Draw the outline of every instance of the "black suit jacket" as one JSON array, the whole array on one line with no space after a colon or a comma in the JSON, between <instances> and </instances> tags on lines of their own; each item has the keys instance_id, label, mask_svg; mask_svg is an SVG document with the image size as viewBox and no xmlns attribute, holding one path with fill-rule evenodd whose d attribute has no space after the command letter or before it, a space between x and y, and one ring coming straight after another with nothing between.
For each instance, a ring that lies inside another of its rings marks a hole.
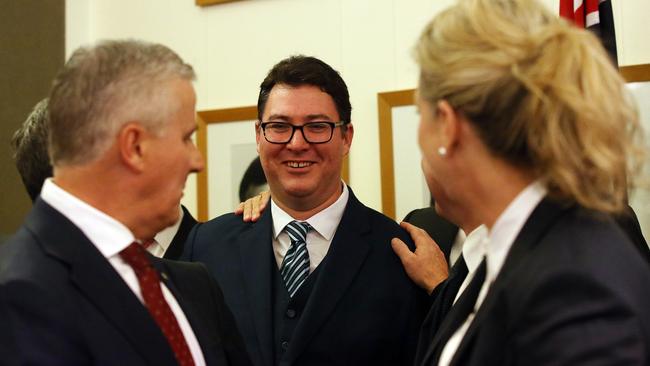
<instances>
[{"instance_id":1,"label":"black suit jacket","mask_svg":"<svg viewBox=\"0 0 650 366\"><path fill-rule=\"evenodd\" d=\"M453 365L647 365L650 358L650 298L649 294L650 270L618 225L608 216L576 206L562 207L546 198L537 206L517 237L504 263L452 360Z\"/></svg>"},{"instance_id":2,"label":"black suit jacket","mask_svg":"<svg viewBox=\"0 0 650 366\"><path fill-rule=\"evenodd\" d=\"M191 230L197 223L195 219L190 213L185 206L181 205L182 211L184 213L177 231L164 254L163 258L174 260L178 260L181 256L183 252L185 243L189 234Z\"/></svg>"},{"instance_id":3,"label":"black suit jacket","mask_svg":"<svg viewBox=\"0 0 650 366\"><path fill-rule=\"evenodd\" d=\"M628 236L630 240L639 251L644 259L650 264L650 249L642 233L639 221L632 207L628 205L624 212L622 214L614 216L615 219L618 224Z\"/></svg>"},{"instance_id":4,"label":"black suit jacket","mask_svg":"<svg viewBox=\"0 0 650 366\"><path fill-rule=\"evenodd\" d=\"M0 250L0 355L3 364L81 365L85 364L108 365L176 365L175 358L162 333L146 309L106 259L73 223L39 198L20 231ZM222 294L203 266L189 263L177 263L151 257L165 283L176 298L192 327L208 364L221 365L246 365L250 363L230 312L224 304Z\"/></svg>"},{"instance_id":5,"label":"black suit jacket","mask_svg":"<svg viewBox=\"0 0 650 366\"><path fill-rule=\"evenodd\" d=\"M438 215L434 207L425 207L427 208L416 209L408 213L403 220L426 231L431 238L433 238L445 255L447 262L449 262L450 253L458 232L459 228L455 225Z\"/></svg>"},{"instance_id":6,"label":"black suit jacket","mask_svg":"<svg viewBox=\"0 0 650 366\"><path fill-rule=\"evenodd\" d=\"M350 190L350 196L342 218L325 260L320 264L320 272L281 365L407 365L412 362L416 346L418 329L428 306L428 295L410 281L390 245L390 239L397 236L413 247L411 239L395 222L361 204ZM273 365L272 292L272 270L278 270L272 251L272 219L269 205L257 223L244 223L239 216L228 214L196 226L186 244L184 259L197 260L205 263L222 288L227 302L233 312L254 364L258 366Z\"/></svg>"}]
</instances>

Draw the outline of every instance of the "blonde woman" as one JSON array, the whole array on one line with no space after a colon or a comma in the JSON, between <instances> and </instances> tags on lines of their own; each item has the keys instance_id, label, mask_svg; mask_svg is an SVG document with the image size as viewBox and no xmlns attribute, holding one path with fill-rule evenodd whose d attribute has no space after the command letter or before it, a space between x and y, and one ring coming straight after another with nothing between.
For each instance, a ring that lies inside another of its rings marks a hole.
<instances>
[{"instance_id":1,"label":"blonde woman","mask_svg":"<svg viewBox=\"0 0 650 366\"><path fill-rule=\"evenodd\" d=\"M480 222L489 230L483 246L487 256L425 350L424 365L648 365L650 361L650 269L611 217L625 208L626 191L637 156L638 117L622 80L595 38L587 32L568 25L533 0L462 0L433 19L423 32L414 50L421 71L417 100L420 114L419 143L423 153L423 169L439 213L453 222Z\"/></svg>"}]
</instances>

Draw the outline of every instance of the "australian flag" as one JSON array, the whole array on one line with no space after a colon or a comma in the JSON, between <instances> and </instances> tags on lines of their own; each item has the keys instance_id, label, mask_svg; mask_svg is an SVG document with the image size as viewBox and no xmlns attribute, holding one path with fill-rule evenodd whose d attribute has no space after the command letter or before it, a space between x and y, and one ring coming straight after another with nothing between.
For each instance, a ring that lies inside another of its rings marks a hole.
<instances>
[{"instance_id":1,"label":"australian flag","mask_svg":"<svg viewBox=\"0 0 650 366\"><path fill-rule=\"evenodd\" d=\"M567 19L572 22L577 26L591 30L599 37L605 49L606 49L615 65L618 66L614 23L611 0L560 0L560 16Z\"/></svg>"}]
</instances>

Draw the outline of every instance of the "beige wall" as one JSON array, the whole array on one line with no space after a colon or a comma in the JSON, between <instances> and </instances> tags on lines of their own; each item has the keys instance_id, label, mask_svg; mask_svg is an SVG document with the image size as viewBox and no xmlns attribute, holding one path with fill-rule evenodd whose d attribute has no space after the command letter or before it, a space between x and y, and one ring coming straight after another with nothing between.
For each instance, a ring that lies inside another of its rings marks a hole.
<instances>
[{"instance_id":1,"label":"beige wall","mask_svg":"<svg viewBox=\"0 0 650 366\"><path fill-rule=\"evenodd\" d=\"M0 49L2 53L0 60L0 151L0 239L16 231L31 207L31 202L23 186L13 161L10 141L14 132L20 126L36 103L47 95L52 79L64 60L64 0L1 0L0 5Z\"/></svg>"},{"instance_id":2,"label":"beige wall","mask_svg":"<svg viewBox=\"0 0 650 366\"><path fill-rule=\"evenodd\" d=\"M381 209L376 93L415 87L416 68L410 55L411 48L420 30L433 15L453 2L449 0L248 0L203 8L195 6L193 0L67 0L67 52L81 44L105 38L130 37L165 43L194 65L197 75L198 110L241 106L255 104L259 84L271 66L288 55L300 53L319 57L338 69L348 84L352 99L355 136L351 153L351 185L361 200L375 209ZM644 23L650 11L650 3L646 0L613 0L618 41L619 61L622 65L650 62L650 47L646 46ZM195 180L189 179L184 202L191 209L195 209ZM543 0L550 8L557 9L559 0Z\"/></svg>"}]
</instances>

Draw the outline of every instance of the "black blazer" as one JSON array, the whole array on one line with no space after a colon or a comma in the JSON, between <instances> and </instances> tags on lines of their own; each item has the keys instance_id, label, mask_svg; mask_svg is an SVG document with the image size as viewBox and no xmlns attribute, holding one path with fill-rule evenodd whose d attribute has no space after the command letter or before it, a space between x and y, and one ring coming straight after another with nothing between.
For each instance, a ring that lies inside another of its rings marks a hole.
<instances>
[{"instance_id":1,"label":"black blazer","mask_svg":"<svg viewBox=\"0 0 650 366\"><path fill-rule=\"evenodd\" d=\"M455 225L443 218L437 214L434 207L425 207L427 208L416 209L408 213L403 220L426 231L431 238L433 238L445 255L447 262L449 262L450 253L458 232L459 228Z\"/></svg>"},{"instance_id":2,"label":"black blazer","mask_svg":"<svg viewBox=\"0 0 650 366\"><path fill-rule=\"evenodd\" d=\"M650 269L618 225L608 216L576 206L563 207L545 198L535 209L516 238L500 272L490 289L452 360L451 365L647 365L650 358L650 297L648 293L650 278ZM433 342L432 347L448 339L438 339Z\"/></svg>"},{"instance_id":3,"label":"black blazer","mask_svg":"<svg viewBox=\"0 0 650 366\"><path fill-rule=\"evenodd\" d=\"M184 214L183 215L182 219L177 231L169 245L163 256L164 259L178 260L181 256L183 252L185 243L189 234L191 230L197 223L195 219L190 213L185 206L181 205L182 210Z\"/></svg>"},{"instance_id":4,"label":"black blazer","mask_svg":"<svg viewBox=\"0 0 650 366\"><path fill-rule=\"evenodd\" d=\"M281 365L409 365L413 361L418 331L429 302L427 294L409 280L397 256L393 252L389 241L397 236L413 247L412 242L405 231L392 220L361 204L350 190L350 196L342 218L325 260L320 265L319 274ZM272 219L269 205L257 223L244 223L239 216L228 214L196 226L188 240L183 259L203 261L222 287L228 305L232 310L254 364L258 366L273 365L272 292L272 273L277 267L272 251Z\"/></svg>"},{"instance_id":5,"label":"black blazer","mask_svg":"<svg viewBox=\"0 0 650 366\"><path fill-rule=\"evenodd\" d=\"M176 365L175 358L162 333L145 308L106 259L75 225L45 202L39 199L16 235L0 249L0 356L3 364L81 365L85 364L108 365ZM207 363L211 365L249 365L249 360L231 314L223 302L222 293L203 266L189 263L177 263L151 257L166 285L174 295L189 321L199 342Z\"/></svg>"},{"instance_id":6,"label":"black blazer","mask_svg":"<svg viewBox=\"0 0 650 366\"><path fill-rule=\"evenodd\" d=\"M614 216L614 218L619 225L628 236L630 240L639 251L644 259L650 264L650 249L642 233L639 221L632 207L628 205L624 212L622 214Z\"/></svg>"}]
</instances>

